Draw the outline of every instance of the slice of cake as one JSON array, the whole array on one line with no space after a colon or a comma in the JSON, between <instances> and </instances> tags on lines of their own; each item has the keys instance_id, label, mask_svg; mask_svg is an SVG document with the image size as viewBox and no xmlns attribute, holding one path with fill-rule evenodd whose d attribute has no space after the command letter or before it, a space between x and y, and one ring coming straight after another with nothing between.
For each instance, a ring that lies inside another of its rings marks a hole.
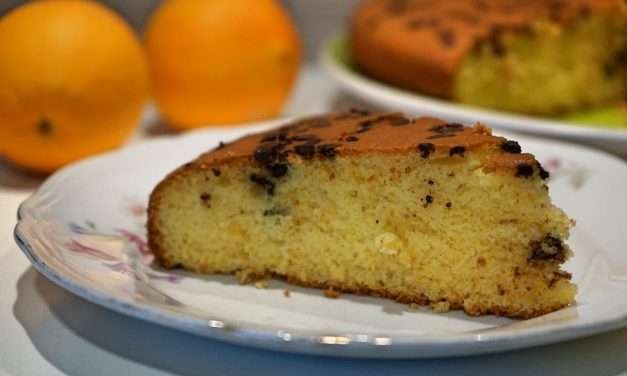
<instances>
[{"instance_id":1,"label":"slice of cake","mask_svg":"<svg viewBox=\"0 0 627 376\"><path fill-rule=\"evenodd\" d=\"M350 40L352 53L360 70L375 78L404 88L469 104L525 113L545 115L559 114L623 101L627 93L627 6L624 0L463 0L447 1L425 0L367 0L357 8L351 23Z\"/></svg>"},{"instance_id":2,"label":"slice of cake","mask_svg":"<svg viewBox=\"0 0 627 376\"><path fill-rule=\"evenodd\" d=\"M471 128L431 118L409 119L398 113L372 114L356 111L303 119L266 133L247 136L229 144L223 144L171 173L155 189L150 198L148 227L150 247L162 265L168 268L179 267L202 273L239 273L242 277L275 275L301 285L386 297L408 303L428 304L440 310L462 309L470 315L492 314L527 318L553 311L572 303L577 288L570 282L570 275L559 267L571 254L565 242L572 224L563 212L551 204L545 180L549 175L531 155L522 153L518 143L491 135L491 129L479 124Z\"/></svg>"}]
</instances>

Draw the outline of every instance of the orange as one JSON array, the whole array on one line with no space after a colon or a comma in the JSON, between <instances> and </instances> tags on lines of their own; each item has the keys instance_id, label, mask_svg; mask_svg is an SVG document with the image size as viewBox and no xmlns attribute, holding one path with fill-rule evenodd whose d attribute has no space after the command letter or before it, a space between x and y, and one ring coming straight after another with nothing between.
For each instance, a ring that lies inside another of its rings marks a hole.
<instances>
[{"instance_id":1,"label":"orange","mask_svg":"<svg viewBox=\"0 0 627 376\"><path fill-rule=\"evenodd\" d=\"M15 9L0 19L0 155L23 167L40 172L49 172L71 161L118 146L127 138L137 125L148 91L148 71L141 45L131 29L119 16L96 2L72 0L32 2Z\"/></svg>"},{"instance_id":2,"label":"orange","mask_svg":"<svg viewBox=\"0 0 627 376\"><path fill-rule=\"evenodd\" d=\"M182 129L193 128L205 125L241 122L271 117L280 112L294 82L300 62L300 43L295 28L287 14L275 0L166 0L152 16L145 33L145 45L151 74L152 92L161 114L173 128Z\"/></svg>"}]
</instances>

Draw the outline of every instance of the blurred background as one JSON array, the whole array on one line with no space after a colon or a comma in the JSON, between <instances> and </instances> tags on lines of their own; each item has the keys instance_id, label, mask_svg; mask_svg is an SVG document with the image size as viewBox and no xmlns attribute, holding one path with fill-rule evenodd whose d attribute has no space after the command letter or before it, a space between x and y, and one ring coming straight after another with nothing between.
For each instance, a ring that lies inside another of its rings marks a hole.
<instances>
[{"instance_id":1,"label":"blurred background","mask_svg":"<svg viewBox=\"0 0 627 376\"><path fill-rule=\"evenodd\" d=\"M315 59L321 43L328 37L341 29L351 9L360 0L280 0L285 8L289 11L297 25L304 49L304 56L307 61L311 61ZM151 13L161 2L161 0L102 0L101 2L114 9L140 32L148 20ZM0 0L0 15L25 2L20 0Z\"/></svg>"}]
</instances>

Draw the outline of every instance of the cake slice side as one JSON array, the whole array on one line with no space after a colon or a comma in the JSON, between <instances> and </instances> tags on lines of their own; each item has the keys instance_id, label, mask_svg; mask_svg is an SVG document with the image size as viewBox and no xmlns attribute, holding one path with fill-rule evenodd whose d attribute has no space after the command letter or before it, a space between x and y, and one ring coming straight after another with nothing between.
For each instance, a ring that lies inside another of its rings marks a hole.
<instances>
[{"instance_id":1,"label":"cake slice side","mask_svg":"<svg viewBox=\"0 0 627 376\"><path fill-rule=\"evenodd\" d=\"M307 145L308 132L287 131L285 140L301 135L304 141L293 141L284 147L288 153L264 158L263 145L273 142L267 135L234 143L235 150L248 142L256 147L252 153L225 152L216 159L215 152L177 170L162 182L151 195L148 226L150 247L165 267L180 267L203 273L239 273L243 275L276 275L298 284L387 297L408 303L429 304L440 310L461 309L472 315L493 313L513 317L532 317L572 304L576 289L560 266L571 254L566 244L570 222L563 212L551 204L543 178L546 174L531 155L519 153L517 144L491 136L483 126L472 130L447 125L432 119L409 123L418 136L425 129L436 129L406 143L416 143L411 149L385 147L385 140L397 131L390 121L364 115L344 122L336 147L329 147L328 137L317 143L312 156L297 145ZM361 141L345 141L351 136L367 142L368 137L381 140L378 148L358 146ZM459 132L475 132L484 141L473 144L472 138L459 136ZM374 125L366 132L350 134L349 129L359 130L363 122ZM437 126L458 130L439 133Z\"/></svg>"}]
</instances>

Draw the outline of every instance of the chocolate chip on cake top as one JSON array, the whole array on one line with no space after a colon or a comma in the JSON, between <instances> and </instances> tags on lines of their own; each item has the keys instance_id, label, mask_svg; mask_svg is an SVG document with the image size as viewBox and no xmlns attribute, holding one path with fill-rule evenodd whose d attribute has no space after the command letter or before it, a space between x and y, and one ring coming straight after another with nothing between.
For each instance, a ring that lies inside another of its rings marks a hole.
<instances>
[{"instance_id":1,"label":"chocolate chip on cake top","mask_svg":"<svg viewBox=\"0 0 627 376\"><path fill-rule=\"evenodd\" d=\"M273 177L280 178L288 173L288 158L299 157L305 160L316 158L331 160L338 155L346 155L375 152L384 153L401 153L411 151L415 152L423 158L436 157L463 157L477 149L492 148L500 150L485 163L489 170L504 168L516 169L520 166L530 166L538 164L531 154L521 154L520 146L516 142L492 135L490 129L478 123L471 127L427 117L412 119L400 113L370 113L359 110L353 110L345 113L335 113L307 118L264 133L248 136L228 144L224 144L198 158L195 163L206 168L220 164L226 161L251 159L259 165L265 167ZM526 172L522 173L516 170L519 176L530 176ZM521 167L525 172L527 167Z\"/></svg>"}]
</instances>

